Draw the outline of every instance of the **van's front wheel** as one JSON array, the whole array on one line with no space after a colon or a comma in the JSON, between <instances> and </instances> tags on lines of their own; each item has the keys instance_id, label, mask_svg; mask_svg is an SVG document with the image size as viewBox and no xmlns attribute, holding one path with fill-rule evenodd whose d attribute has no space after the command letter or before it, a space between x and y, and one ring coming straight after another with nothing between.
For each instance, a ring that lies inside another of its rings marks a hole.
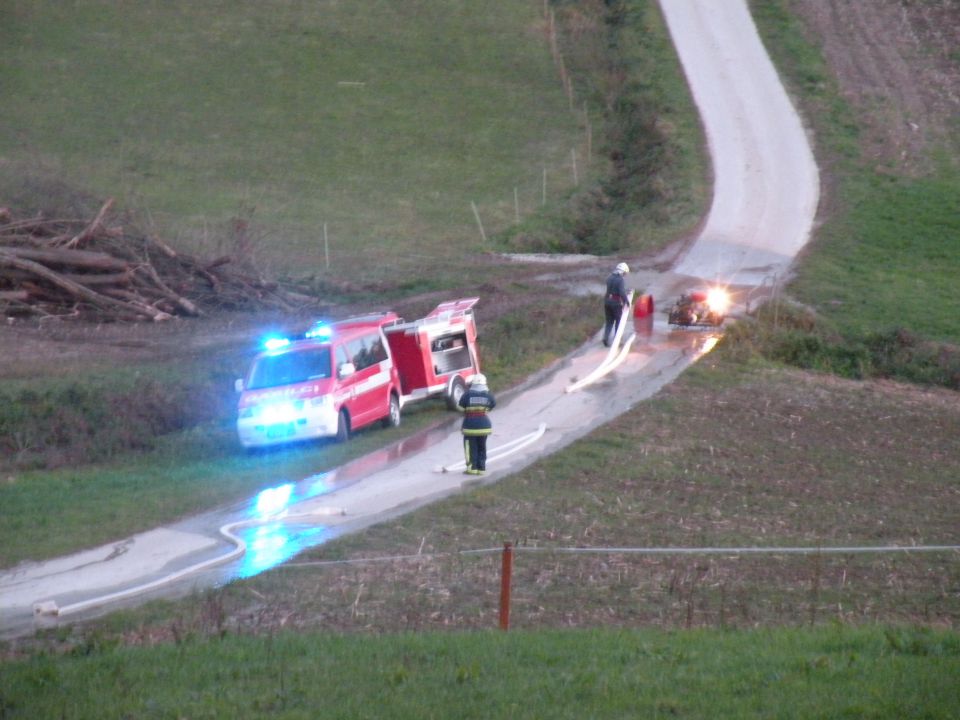
<instances>
[{"instance_id":1,"label":"van's front wheel","mask_svg":"<svg viewBox=\"0 0 960 720\"><path fill-rule=\"evenodd\" d=\"M399 400L396 394L391 393L390 397L388 413L386 417L383 418L382 422L384 427L399 427L401 423L401 410Z\"/></svg>"},{"instance_id":2,"label":"van's front wheel","mask_svg":"<svg viewBox=\"0 0 960 720\"><path fill-rule=\"evenodd\" d=\"M350 424L349 417L346 410L341 410L338 417L337 433L336 434L335 439L337 443L342 443L348 440L350 436Z\"/></svg>"}]
</instances>

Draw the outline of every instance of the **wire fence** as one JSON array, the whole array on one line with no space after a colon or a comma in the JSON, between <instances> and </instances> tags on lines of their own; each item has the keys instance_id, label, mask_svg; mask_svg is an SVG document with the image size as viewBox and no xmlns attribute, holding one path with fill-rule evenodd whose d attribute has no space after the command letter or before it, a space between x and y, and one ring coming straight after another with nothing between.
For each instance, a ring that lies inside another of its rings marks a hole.
<instances>
[{"instance_id":1,"label":"wire fence","mask_svg":"<svg viewBox=\"0 0 960 720\"><path fill-rule=\"evenodd\" d=\"M448 553L402 555L288 563L290 590L307 586L315 590L303 610L323 616L325 625L342 629L419 630L434 628L533 628L592 626L713 627L796 626L829 622L920 623L956 627L960 619L960 545L921 546L646 548L605 547L583 548L511 546L500 548L477 548Z\"/></svg>"}]
</instances>

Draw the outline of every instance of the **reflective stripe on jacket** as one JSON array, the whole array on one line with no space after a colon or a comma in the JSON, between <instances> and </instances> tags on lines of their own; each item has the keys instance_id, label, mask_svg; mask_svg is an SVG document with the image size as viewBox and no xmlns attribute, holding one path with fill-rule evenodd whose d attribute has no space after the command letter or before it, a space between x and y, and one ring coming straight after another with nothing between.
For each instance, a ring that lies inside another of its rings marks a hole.
<instances>
[{"instance_id":1,"label":"reflective stripe on jacket","mask_svg":"<svg viewBox=\"0 0 960 720\"><path fill-rule=\"evenodd\" d=\"M461 429L464 435L489 435L492 431L492 424L488 414L496 405L495 398L489 390L481 390L470 388L460 397L459 406L464 413L464 417Z\"/></svg>"}]
</instances>

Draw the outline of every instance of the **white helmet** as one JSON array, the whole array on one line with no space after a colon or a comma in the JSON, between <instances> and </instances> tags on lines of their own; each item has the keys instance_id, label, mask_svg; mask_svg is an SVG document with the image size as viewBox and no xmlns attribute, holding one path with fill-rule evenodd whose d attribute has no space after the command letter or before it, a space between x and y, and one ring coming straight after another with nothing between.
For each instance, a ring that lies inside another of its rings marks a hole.
<instances>
[{"instance_id":1,"label":"white helmet","mask_svg":"<svg viewBox=\"0 0 960 720\"><path fill-rule=\"evenodd\" d=\"M615 267L615 272L622 274L628 274L630 271L629 266L625 262L621 262Z\"/></svg>"},{"instance_id":2,"label":"white helmet","mask_svg":"<svg viewBox=\"0 0 960 720\"><path fill-rule=\"evenodd\" d=\"M471 383L472 386L482 387L486 387L487 383L486 377L482 373L478 373L473 376Z\"/></svg>"}]
</instances>

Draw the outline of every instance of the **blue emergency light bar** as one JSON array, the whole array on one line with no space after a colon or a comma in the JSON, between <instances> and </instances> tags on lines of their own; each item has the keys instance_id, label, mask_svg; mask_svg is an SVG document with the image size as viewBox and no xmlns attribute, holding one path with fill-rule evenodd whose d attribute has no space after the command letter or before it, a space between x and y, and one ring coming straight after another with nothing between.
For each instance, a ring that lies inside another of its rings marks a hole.
<instances>
[{"instance_id":1,"label":"blue emergency light bar","mask_svg":"<svg viewBox=\"0 0 960 720\"><path fill-rule=\"evenodd\" d=\"M304 334L305 339L317 339L326 340L332 338L333 330L331 326L325 323L317 323Z\"/></svg>"},{"instance_id":2,"label":"blue emergency light bar","mask_svg":"<svg viewBox=\"0 0 960 720\"><path fill-rule=\"evenodd\" d=\"M274 335L266 336L262 342L264 349L271 352L279 350L288 346L295 340L301 339L314 340L329 340L333 334L333 329L328 323L317 323L301 336L298 335L291 340L291 338Z\"/></svg>"},{"instance_id":3,"label":"blue emergency light bar","mask_svg":"<svg viewBox=\"0 0 960 720\"><path fill-rule=\"evenodd\" d=\"M287 346L290 344L290 340L287 338L272 336L264 339L263 344L264 348L269 351L275 351Z\"/></svg>"}]
</instances>

